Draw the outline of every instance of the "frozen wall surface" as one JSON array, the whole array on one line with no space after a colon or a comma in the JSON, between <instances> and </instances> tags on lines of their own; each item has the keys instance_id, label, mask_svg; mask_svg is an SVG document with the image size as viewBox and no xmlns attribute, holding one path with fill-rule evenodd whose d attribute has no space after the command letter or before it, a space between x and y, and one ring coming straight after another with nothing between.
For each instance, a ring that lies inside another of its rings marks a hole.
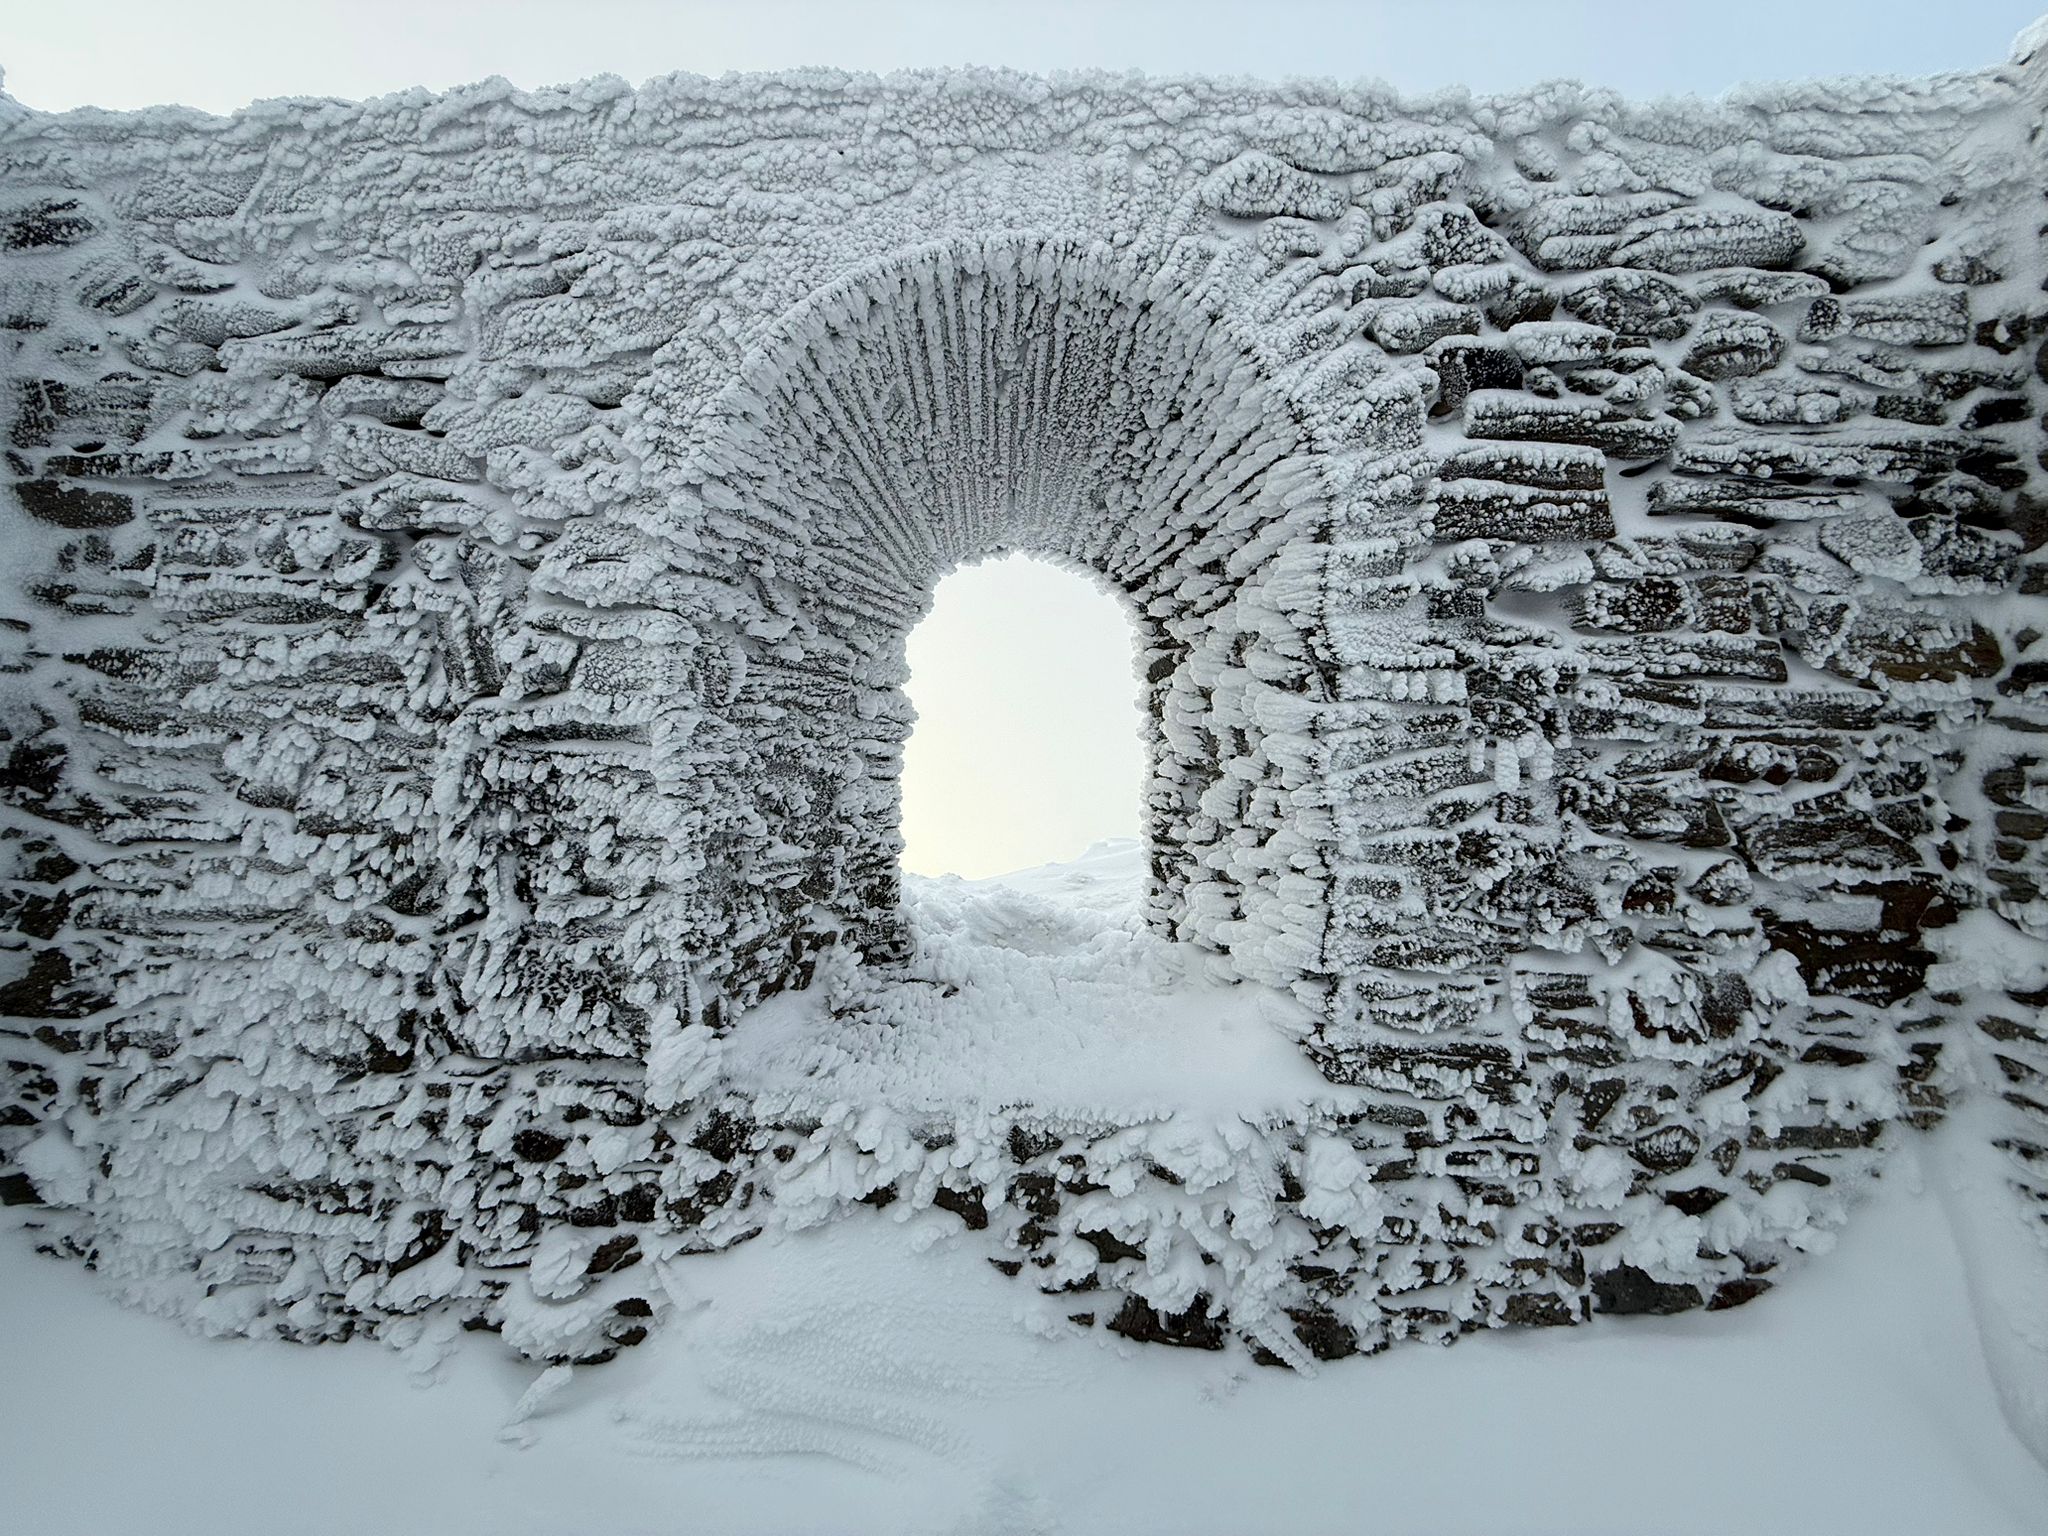
<instances>
[{"instance_id":1,"label":"frozen wall surface","mask_svg":"<svg viewBox=\"0 0 2048 1536\"><path fill-rule=\"evenodd\" d=\"M1974 1082L2005 1104L2018 1198L2048 1197L2048 858L2043 123L2046 60L1972 75L1786 86L1646 107L1566 84L1501 99L1213 80L816 72L259 104L242 113L36 114L0 97L0 326L5 326L0 865L7 914L0 1189L132 1295L221 1328L320 1338L461 1319L549 1359L592 1359L640 1338L666 1302L651 1259L738 1242L793 1202L939 1207L1043 1287L1103 1293L1120 1332L1305 1359L1481 1327L1740 1303L1835 1223L1888 1144ZM1093 574L1134 616L1150 708L1146 918L1155 934L1289 1000L1330 1095L1200 1143L1014 1106L972 1117L773 1113L726 1080L721 1049L757 1002L797 987L916 985L897 867L904 637L955 564L1012 549Z\"/></svg>"}]
</instances>

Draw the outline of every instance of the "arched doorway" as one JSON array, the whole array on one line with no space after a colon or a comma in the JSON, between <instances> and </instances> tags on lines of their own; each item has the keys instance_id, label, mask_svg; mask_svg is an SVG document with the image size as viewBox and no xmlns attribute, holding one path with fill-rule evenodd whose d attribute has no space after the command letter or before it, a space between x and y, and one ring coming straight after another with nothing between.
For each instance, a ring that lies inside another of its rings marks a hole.
<instances>
[{"instance_id":1,"label":"arched doorway","mask_svg":"<svg viewBox=\"0 0 2048 1536\"><path fill-rule=\"evenodd\" d=\"M1135 621L1145 707L1147 918L1158 931L1240 957L1248 974L1297 973L1322 941L1317 854L1297 833L1304 766L1264 752L1270 698L1327 697L1327 673L1291 617L1279 565L1326 514L1317 457L1296 407L1188 275L1104 247L1013 236L910 252L821 293L782 320L727 389L657 454L661 499L622 510L651 583L691 584L694 627L678 681L695 699L687 736L697 793L727 797L699 818L703 862L687 899L704 917L694 966L704 991L742 1005L803 975L819 945L851 943L870 959L899 954L900 750L909 729L903 645L942 575L963 563L1016 551L1086 572L1120 596Z\"/></svg>"}]
</instances>

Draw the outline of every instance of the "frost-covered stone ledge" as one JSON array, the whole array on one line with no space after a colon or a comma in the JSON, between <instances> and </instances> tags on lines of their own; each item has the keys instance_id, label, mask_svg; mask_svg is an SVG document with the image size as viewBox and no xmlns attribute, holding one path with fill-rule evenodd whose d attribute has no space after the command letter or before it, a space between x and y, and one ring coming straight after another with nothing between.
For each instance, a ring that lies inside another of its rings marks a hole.
<instances>
[{"instance_id":1,"label":"frost-covered stone ledge","mask_svg":"<svg viewBox=\"0 0 2048 1536\"><path fill-rule=\"evenodd\" d=\"M1893 1137L1975 1082L2009 1108L2016 1179L2042 1180L2045 761L2041 57L1972 75L1775 87L1649 107L1568 85L1502 98L1138 77L826 73L261 104L237 115L0 112L0 319L8 335L5 641L6 1183L51 1245L210 1325L319 1338L459 1317L549 1358L591 1358L642 1335L664 1298L645 1262L758 1231L795 1163L836 1156L829 1200L926 1203L990 1227L1043 1286L1110 1291L1127 1332L1221 1342L1234 1326L1281 1359L1494 1325L1742 1300L1833 1220ZM720 1079L722 1046L761 999L827 978L889 1003L923 985L896 874L904 637L948 568L1021 549L1091 572L1130 607L1149 699L1149 924L1300 1008L1302 1050L1364 1109L1286 1117L1231 1141L1228 1173L1193 1183L1141 1135L1014 1113L995 1126L779 1123ZM1135 1228L1081 1228L1090 1196L1129 1177L1158 1184Z\"/></svg>"}]
</instances>

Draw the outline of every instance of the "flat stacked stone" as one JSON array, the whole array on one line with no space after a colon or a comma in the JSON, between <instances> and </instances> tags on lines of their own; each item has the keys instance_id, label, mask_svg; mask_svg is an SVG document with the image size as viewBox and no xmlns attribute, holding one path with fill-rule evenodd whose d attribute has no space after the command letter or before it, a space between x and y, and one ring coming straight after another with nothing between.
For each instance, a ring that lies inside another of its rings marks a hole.
<instances>
[{"instance_id":1,"label":"flat stacked stone","mask_svg":"<svg viewBox=\"0 0 2048 1536\"><path fill-rule=\"evenodd\" d=\"M54 1206L42 1230L138 1290L169 1283L210 1326L324 1338L455 1314L548 1358L596 1358L643 1335L660 1298L640 1260L750 1236L813 1157L844 1155L869 1197L952 1209L1048 1289L1107 1292L1087 1316L1129 1336L1329 1356L1474 1328L1747 1300L1796 1246L1758 1210L1830 1225L1900 1125L1929 1125L1979 1061L2012 1119L2015 1166L2040 1194L2039 987L1977 968L1966 927L2043 936L2043 402L2038 62L1919 83L1769 88L1713 106L1635 108L1593 91L1411 104L1375 90L988 74L697 80L259 106L237 116L0 113L0 278L14 575L0 608L8 946L0 1191ZM897 869L904 638L947 569L1015 549L1092 572L1135 618L1148 711L1149 921L1310 1005L1309 1058L1374 1108L1261 1129L1230 1178L1145 1165L1152 1232L1099 1209L1129 1128L1009 1121L904 1129L889 1154L662 1076L679 1053L855 950L880 981L908 976ZM1211 1287L1162 1308L1147 1241L1204 1227L1204 1198L1244 1217L1197 1260ZM76 1189L30 1178L62 1140L88 1172ZM1340 1166L1375 1198L1328 1207L1316 1172Z\"/></svg>"}]
</instances>

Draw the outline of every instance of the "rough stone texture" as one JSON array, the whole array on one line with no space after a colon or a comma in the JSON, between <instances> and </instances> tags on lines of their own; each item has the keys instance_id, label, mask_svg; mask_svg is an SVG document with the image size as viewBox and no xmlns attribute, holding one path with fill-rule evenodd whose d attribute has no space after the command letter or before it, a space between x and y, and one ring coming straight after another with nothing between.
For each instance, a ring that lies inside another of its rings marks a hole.
<instances>
[{"instance_id":1,"label":"rough stone texture","mask_svg":"<svg viewBox=\"0 0 2048 1536\"><path fill-rule=\"evenodd\" d=\"M1927 1124L1987 1048L2038 1197L2048 1188L2040 985L1987 986L1948 939L2018 947L2048 938L2048 636L2041 417L2048 390L2038 60L1967 77L1781 88L1647 110L1591 90L1406 102L1365 89L963 74L775 77L267 104L237 115L0 112L0 297L10 498L4 604L5 1196L47 1202L46 1240L213 1327L322 1339L452 1314L549 1358L602 1358L666 1304L639 1258L739 1241L828 1156L855 1170L847 1196L952 1209L1048 1288L1123 1293L1085 1315L1132 1337L1331 1359L1405 1337L1747 1300L1864 1177L1899 1123ZM895 964L903 639L952 565L1020 549L1093 573L1130 606L1151 696L1150 921L1314 1005L1313 1060L1377 1105L1170 1148L1117 1125L839 1126L771 1122L690 1068L755 1000L809 980L827 952ZM1150 1214L1129 1230L1102 1192L1138 1187Z\"/></svg>"}]
</instances>

